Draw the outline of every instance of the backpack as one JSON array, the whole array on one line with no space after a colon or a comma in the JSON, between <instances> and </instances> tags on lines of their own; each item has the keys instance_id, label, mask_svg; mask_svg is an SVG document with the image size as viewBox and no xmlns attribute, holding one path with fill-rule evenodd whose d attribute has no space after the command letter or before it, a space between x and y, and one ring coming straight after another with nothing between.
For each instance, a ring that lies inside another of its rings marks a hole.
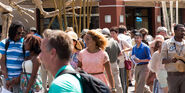
<instances>
[{"instance_id":1,"label":"backpack","mask_svg":"<svg viewBox=\"0 0 185 93\"><path fill-rule=\"evenodd\" d=\"M73 75L81 82L83 90L83 93L111 93L111 92L108 86L100 80L82 71L78 72L69 70L65 70L61 72L60 73L57 77L63 74L69 74ZM76 75L79 74L81 78L80 78Z\"/></svg>"}]
</instances>

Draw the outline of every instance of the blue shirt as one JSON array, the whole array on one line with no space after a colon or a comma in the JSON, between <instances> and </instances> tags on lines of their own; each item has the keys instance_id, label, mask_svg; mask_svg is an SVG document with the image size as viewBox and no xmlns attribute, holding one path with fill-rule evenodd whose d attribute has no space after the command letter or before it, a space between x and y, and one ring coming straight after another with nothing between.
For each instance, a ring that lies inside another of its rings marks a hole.
<instances>
[{"instance_id":1,"label":"blue shirt","mask_svg":"<svg viewBox=\"0 0 185 93\"><path fill-rule=\"evenodd\" d=\"M39 37L42 38L39 34L35 33L34 35Z\"/></svg>"},{"instance_id":2,"label":"blue shirt","mask_svg":"<svg viewBox=\"0 0 185 93\"><path fill-rule=\"evenodd\" d=\"M8 74L8 78L11 78L9 79L16 77L17 77L21 74L22 70L22 64L24 60L23 49L23 43L24 39L22 37L19 41L15 42L11 40L9 40L9 45L7 51L7 53L5 50L5 44L7 39L2 40L0 43L0 52L3 56L6 53L6 64ZM24 56L28 56L29 54L28 50L27 52L26 50L26 55Z\"/></svg>"},{"instance_id":3,"label":"blue shirt","mask_svg":"<svg viewBox=\"0 0 185 93\"><path fill-rule=\"evenodd\" d=\"M55 76L55 78L51 84L50 88L49 89L49 93L83 93L82 87L80 81L77 79L78 78L70 74L65 74L59 75L61 71L62 72L65 68L66 69L74 71L74 69L69 65L65 66L64 66L60 68Z\"/></svg>"},{"instance_id":4,"label":"blue shirt","mask_svg":"<svg viewBox=\"0 0 185 93\"><path fill-rule=\"evenodd\" d=\"M150 50L149 46L145 44L144 44L142 41L140 45L138 49L137 47L137 43L133 48L132 51L132 55L134 55L141 60L147 59L150 60L151 58ZM140 64L148 64L148 62L139 62L141 63L137 63Z\"/></svg>"}]
</instances>

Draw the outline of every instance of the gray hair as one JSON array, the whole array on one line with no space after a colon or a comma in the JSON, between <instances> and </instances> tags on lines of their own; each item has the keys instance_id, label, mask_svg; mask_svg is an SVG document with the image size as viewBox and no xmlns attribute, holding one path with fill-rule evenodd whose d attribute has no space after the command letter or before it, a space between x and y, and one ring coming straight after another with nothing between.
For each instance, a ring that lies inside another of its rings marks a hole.
<instances>
[{"instance_id":1,"label":"gray hair","mask_svg":"<svg viewBox=\"0 0 185 93\"><path fill-rule=\"evenodd\" d=\"M159 33L163 31L163 32L167 32L167 28L165 27L158 27L157 29L157 33Z\"/></svg>"}]
</instances>

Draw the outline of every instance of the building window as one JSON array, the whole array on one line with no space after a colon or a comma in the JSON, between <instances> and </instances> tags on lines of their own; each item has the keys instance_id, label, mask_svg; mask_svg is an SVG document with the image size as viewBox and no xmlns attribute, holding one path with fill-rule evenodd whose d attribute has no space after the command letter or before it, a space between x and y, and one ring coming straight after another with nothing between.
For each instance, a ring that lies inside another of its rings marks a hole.
<instances>
[{"instance_id":1,"label":"building window","mask_svg":"<svg viewBox=\"0 0 185 93\"><path fill-rule=\"evenodd\" d=\"M105 23L111 23L111 15L105 15Z\"/></svg>"}]
</instances>

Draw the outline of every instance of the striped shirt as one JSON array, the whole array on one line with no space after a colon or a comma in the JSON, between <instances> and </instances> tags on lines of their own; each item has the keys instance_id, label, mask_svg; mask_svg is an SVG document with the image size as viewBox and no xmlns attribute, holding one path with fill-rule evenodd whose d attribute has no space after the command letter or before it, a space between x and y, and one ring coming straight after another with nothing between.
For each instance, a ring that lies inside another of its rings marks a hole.
<instances>
[{"instance_id":1,"label":"striped shirt","mask_svg":"<svg viewBox=\"0 0 185 93\"><path fill-rule=\"evenodd\" d=\"M8 78L18 77L21 74L22 70L22 64L24 60L23 49L23 43L24 39L22 37L19 41L15 42L11 40L9 40L9 45L6 53L5 48L5 44L7 39L2 40L0 43L0 53L2 54L6 54L4 53L8 54L6 56L6 65L8 74ZM27 51L25 53L26 55L25 56L29 55L29 52Z\"/></svg>"}]
</instances>

